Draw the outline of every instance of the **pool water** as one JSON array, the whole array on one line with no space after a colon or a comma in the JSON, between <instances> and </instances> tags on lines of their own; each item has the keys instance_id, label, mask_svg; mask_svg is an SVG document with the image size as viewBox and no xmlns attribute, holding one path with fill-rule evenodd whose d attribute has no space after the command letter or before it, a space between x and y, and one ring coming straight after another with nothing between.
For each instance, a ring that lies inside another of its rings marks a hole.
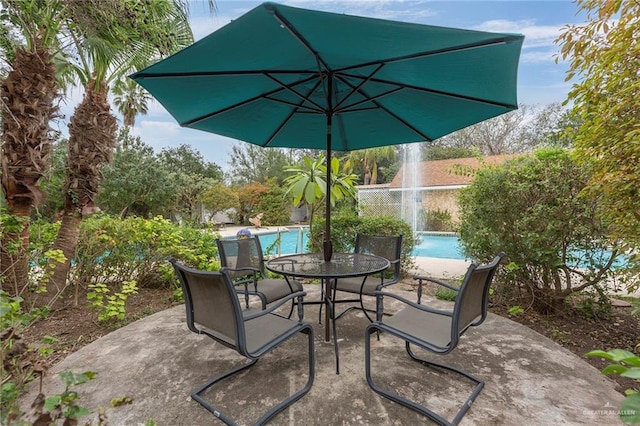
<instances>
[{"instance_id":1,"label":"pool water","mask_svg":"<svg viewBox=\"0 0 640 426\"><path fill-rule=\"evenodd\" d=\"M448 259L465 260L457 235L437 235L420 233L418 235L420 242L414 247L413 256L439 258Z\"/></svg>"},{"instance_id":2,"label":"pool water","mask_svg":"<svg viewBox=\"0 0 640 426\"><path fill-rule=\"evenodd\" d=\"M419 234L420 243L415 246L412 253L414 256L464 260L457 236L436 235L428 234ZM267 255L281 255L305 252L308 240L308 230L292 230L280 232L280 245L273 245L277 238L278 233L258 234L263 250Z\"/></svg>"}]
</instances>

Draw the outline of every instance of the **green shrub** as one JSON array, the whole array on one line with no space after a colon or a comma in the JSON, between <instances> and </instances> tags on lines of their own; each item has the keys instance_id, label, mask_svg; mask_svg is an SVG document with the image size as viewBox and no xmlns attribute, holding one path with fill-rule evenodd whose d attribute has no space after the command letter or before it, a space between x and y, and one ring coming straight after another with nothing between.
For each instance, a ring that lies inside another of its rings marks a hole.
<instances>
[{"instance_id":1,"label":"green shrub","mask_svg":"<svg viewBox=\"0 0 640 426\"><path fill-rule=\"evenodd\" d=\"M2 380L0 388L0 424L10 424L21 417L20 407L17 401L24 389L26 384L33 380L35 364L39 362L38 358L44 358L52 352L49 344L54 341L48 335L45 344L37 350L28 346L23 340L22 335L34 321L47 317L48 309L35 309L28 312L23 310L23 299L19 297L10 297L8 293L0 289L0 361L0 376Z\"/></svg>"},{"instance_id":2,"label":"green shrub","mask_svg":"<svg viewBox=\"0 0 640 426\"><path fill-rule=\"evenodd\" d=\"M455 301L458 295L458 291L440 287L438 287L435 293L435 297L440 300L453 301Z\"/></svg>"},{"instance_id":3,"label":"green shrub","mask_svg":"<svg viewBox=\"0 0 640 426\"><path fill-rule=\"evenodd\" d=\"M610 276L612 259L619 253L615 250L615 241L607 241L608 226L601 219L598 200L584 195L582 191L591 176L590 170L572 160L570 153L559 149L548 149L508 161L501 166L488 166L478 171L473 184L461 190L460 200L460 240L467 257L482 262L490 261L498 252L505 251L508 261L499 273L497 292L506 298L505 303L509 305L532 305L540 312L550 312L563 309L565 299L574 292L594 285Z\"/></svg>"},{"instance_id":4,"label":"green shrub","mask_svg":"<svg viewBox=\"0 0 640 426\"><path fill-rule=\"evenodd\" d=\"M287 225L290 221L292 207L291 202L287 199L284 198L285 189L270 182L268 191L262 195L253 211L265 213L262 219L262 225L264 226Z\"/></svg>"},{"instance_id":5,"label":"green shrub","mask_svg":"<svg viewBox=\"0 0 640 426\"><path fill-rule=\"evenodd\" d=\"M114 283L120 286L122 282L136 281L139 287L162 286L170 286L175 282L171 266L167 261L168 257L173 257L196 268L206 270L218 270L219 264L215 239L219 236L215 231L198 229L188 226L176 225L164 218L145 219L133 217L122 219L106 216L91 217L83 222L73 270L75 280L81 283Z\"/></svg>"},{"instance_id":6,"label":"green shrub","mask_svg":"<svg viewBox=\"0 0 640 426\"><path fill-rule=\"evenodd\" d=\"M404 221L395 217L390 216L368 217L360 217L353 215L331 217L331 236L334 252L350 252L354 251L356 234L392 236L393 235L403 235L401 255L401 268L403 272L408 271L413 265L413 260L411 256L415 243L414 235L410 226ZM324 232L325 218L314 221L309 240L310 249L313 253L322 251L322 243Z\"/></svg>"},{"instance_id":7,"label":"green shrub","mask_svg":"<svg viewBox=\"0 0 640 426\"><path fill-rule=\"evenodd\" d=\"M445 232L449 232L453 230L453 226L450 212L446 210L435 209L435 210L423 210L425 229L426 231Z\"/></svg>"},{"instance_id":8,"label":"green shrub","mask_svg":"<svg viewBox=\"0 0 640 426\"><path fill-rule=\"evenodd\" d=\"M640 356L625 350L618 349L614 349L607 352L596 350L587 353L586 356L595 356L614 362L602 370L602 374L618 374L623 377L626 377L631 379L640 380ZM625 391L626 397L618 411L620 419L625 423L630 424L640 424L640 392L630 389Z\"/></svg>"}]
</instances>

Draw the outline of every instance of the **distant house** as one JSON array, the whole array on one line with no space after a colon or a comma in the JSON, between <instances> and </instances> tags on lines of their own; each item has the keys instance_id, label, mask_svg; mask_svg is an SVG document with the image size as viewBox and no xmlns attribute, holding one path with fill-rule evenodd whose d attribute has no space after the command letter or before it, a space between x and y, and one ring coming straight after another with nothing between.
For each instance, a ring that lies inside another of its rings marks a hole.
<instances>
[{"instance_id":1,"label":"distant house","mask_svg":"<svg viewBox=\"0 0 640 426\"><path fill-rule=\"evenodd\" d=\"M474 179L473 175L456 172L462 170L476 170L482 167L482 163L488 165L501 164L508 159L518 155L498 155L483 157L481 161L474 157L428 161L406 164L402 166L390 184L386 185L370 185L358 187L358 194L360 209L363 215L375 215L374 211L378 210L382 214L403 214L403 203L415 203L425 211L449 211L452 221L457 222L459 215L459 209L457 201L460 189L472 183ZM417 166L414 173L412 167Z\"/></svg>"}]
</instances>

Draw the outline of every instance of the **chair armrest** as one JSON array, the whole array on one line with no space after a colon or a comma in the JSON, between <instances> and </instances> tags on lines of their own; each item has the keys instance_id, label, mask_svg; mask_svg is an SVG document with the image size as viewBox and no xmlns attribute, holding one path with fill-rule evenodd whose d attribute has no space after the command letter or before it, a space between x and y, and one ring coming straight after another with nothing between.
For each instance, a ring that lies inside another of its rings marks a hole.
<instances>
[{"instance_id":1,"label":"chair armrest","mask_svg":"<svg viewBox=\"0 0 640 426\"><path fill-rule=\"evenodd\" d=\"M393 293L376 290L375 292L376 296L380 301L384 297L390 297L419 310L432 313L448 316L453 316L453 312L449 311L441 310L437 309L424 305L413 302L403 297ZM376 304L379 306L383 306L381 302Z\"/></svg>"},{"instance_id":2,"label":"chair armrest","mask_svg":"<svg viewBox=\"0 0 640 426\"><path fill-rule=\"evenodd\" d=\"M245 271L249 273L255 273L259 274L260 270L257 268L250 267L234 268L227 267L223 267L219 270L222 271L241 272Z\"/></svg>"},{"instance_id":3,"label":"chair armrest","mask_svg":"<svg viewBox=\"0 0 640 426\"><path fill-rule=\"evenodd\" d=\"M300 292L295 292L290 294L283 298L278 300L279 301L274 302L267 308L258 312L253 313L245 316L244 319L246 321L254 319L263 316L272 312L287 302L297 297L303 298L302 297L306 296L306 292L302 291L298 291Z\"/></svg>"},{"instance_id":4,"label":"chair armrest","mask_svg":"<svg viewBox=\"0 0 640 426\"><path fill-rule=\"evenodd\" d=\"M456 287L449 284L443 281L434 278L423 276L414 276L413 279L419 281L419 285L422 285L422 281L428 281L455 291L459 291L459 287Z\"/></svg>"}]
</instances>

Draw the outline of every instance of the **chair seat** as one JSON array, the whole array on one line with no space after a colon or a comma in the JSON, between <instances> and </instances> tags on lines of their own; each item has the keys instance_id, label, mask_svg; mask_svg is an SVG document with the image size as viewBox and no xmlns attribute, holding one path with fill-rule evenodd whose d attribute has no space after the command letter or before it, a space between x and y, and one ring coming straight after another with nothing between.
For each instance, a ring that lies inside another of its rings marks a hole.
<instances>
[{"instance_id":1,"label":"chair seat","mask_svg":"<svg viewBox=\"0 0 640 426\"><path fill-rule=\"evenodd\" d=\"M253 319L245 322L245 328L247 343L247 348L248 352L255 356L258 356L269 348L269 344L272 344L275 339L285 334L290 330L300 327L300 323L274 314L271 314Z\"/></svg>"},{"instance_id":2,"label":"chair seat","mask_svg":"<svg viewBox=\"0 0 640 426\"><path fill-rule=\"evenodd\" d=\"M257 287L257 291L262 294L268 304L280 299L294 292L302 291L302 286L300 282L295 280L289 280L292 290L289 287L286 280L282 279L262 279L258 281ZM249 289L253 290L252 285L249 285Z\"/></svg>"},{"instance_id":3,"label":"chair seat","mask_svg":"<svg viewBox=\"0 0 640 426\"><path fill-rule=\"evenodd\" d=\"M410 306L406 306L401 310L390 317L385 317L382 324L414 337L420 340L428 342L435 346L446 348L451 344L451 327L452 317L429 312L425 312Z\"/></svg>"},{"instance_id":4,"label":"chair seat","mask_svg":"<svg viewBox=\"0 0 640 426\"><path fill-rule=\"evenodd\" d=\"M362 285L364 277L344 278L337 279L337 286L335 282L331 282L331 289L335 286L338 291L349 292L349 293L360 294L360 290L362 286L362 294L370 296L375 296L374 292L381 283L379 276L371 276L366 279L363 288ZM383 284L395 283L397 280L388 279L384 279Z\"/></svg>"}]
</instances>

